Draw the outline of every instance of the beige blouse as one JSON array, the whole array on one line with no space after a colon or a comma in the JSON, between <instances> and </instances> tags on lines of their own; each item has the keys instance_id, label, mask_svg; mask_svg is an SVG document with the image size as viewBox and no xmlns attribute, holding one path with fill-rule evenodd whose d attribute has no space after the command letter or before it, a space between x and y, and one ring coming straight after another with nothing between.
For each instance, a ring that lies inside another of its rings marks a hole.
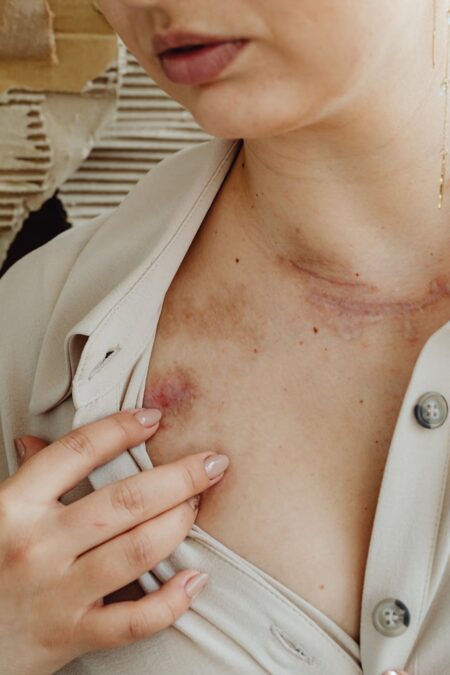
<instances>
[{"instance_id":1,"label":"beige blouse","mask_svg":"<svg viewBox=\"0 0 450 675\"><path fill-rule=\"evenodd\" d=\"M404 668L414 675L448 675L450 671L450 494L448 474L450 420L446 416L445 400L450 401L450 320L429 338L418 357L396 425L383 478L366 567L362 606L360 646L329 618L285 586L195 525L173 554L139 579L144 592L151 592L180 569L190 567L210 573L210 581L188 611L175 624L153 636L118 649L91 652L57 671L65 675L221 675L225 674L380 675L386 668ZM170 155L145 176L114 211L63 233L17 262L0 281L0 480L18 469L12 439L25 432L53 440L73 429L125 407L140 407L155 333L166 291L240 148L241 140L213 139ZM143 443L93 471L90 476L62 499L66 504L102 486L152 466Z\"/></svg>"}]
</instances>

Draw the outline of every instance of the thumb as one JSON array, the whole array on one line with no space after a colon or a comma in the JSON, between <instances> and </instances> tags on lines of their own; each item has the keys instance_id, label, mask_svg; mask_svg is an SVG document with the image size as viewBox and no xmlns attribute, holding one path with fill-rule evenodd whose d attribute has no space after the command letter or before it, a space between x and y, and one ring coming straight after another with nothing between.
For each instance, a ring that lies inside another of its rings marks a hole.
<instances>
[{"instance_id":1,"label":"thumb","mask_svg":"<svg viewBox=\"0 0 450 675\"><path fill-rule=\"evenodd\" d=\"M41 450L49 445L49 442L34 436L22 436L14 439L14 444L15 446L19 464L22 464L36 454Z\"/></svg>"}]
</instances>

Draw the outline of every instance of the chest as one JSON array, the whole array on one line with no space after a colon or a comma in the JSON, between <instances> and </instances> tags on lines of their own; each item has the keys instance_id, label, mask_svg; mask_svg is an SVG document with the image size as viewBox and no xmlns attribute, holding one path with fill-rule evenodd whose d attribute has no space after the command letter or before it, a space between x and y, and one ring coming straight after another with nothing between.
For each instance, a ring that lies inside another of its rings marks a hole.
<instances>
[{"instance_id":1,"label":"chest","mask_svg":"<svg viewBox=\"0 0 450 675\"><path fill-rule=\"evenodd\" d=\"M226 453L232 462L221 483L203 494L196 524L238 554L272 576L331 618L358 642L359 638L360 608L366 560L378 495L389 445L416 353L410 352L408 359L374 353L369 340L358 345L336 341L318 332L286 332L288 338L269 344L256 323L253 329L248 317L230 318L236 305L229 306L226 320L220 303L198 315L194 310L174 306L169 298L160 318L147 377L144 406L161 408L164 417L157 433L147 444L147 450L155 467L189 454L207 450Z\"/></svg>"}]
</instances>

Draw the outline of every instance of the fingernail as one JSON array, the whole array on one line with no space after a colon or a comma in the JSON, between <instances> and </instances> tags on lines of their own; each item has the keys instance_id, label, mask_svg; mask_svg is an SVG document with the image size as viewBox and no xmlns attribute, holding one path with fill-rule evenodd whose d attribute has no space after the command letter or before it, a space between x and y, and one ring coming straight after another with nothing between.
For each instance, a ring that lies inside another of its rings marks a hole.
<instances>
[{"instance_id":1,"label":"fingernail","mask_svg":"<svg viewBox=\"0 0 450 675\"><path fill-rule=\"evenodd\" d=\"M195 511L198 509L200 500L200 495L195 495L187 500L194 511Z\"/></svg>"},{"instance_id":2,"label":"fingernail","mask_svg":"<svg viewBox=\"0 0 450 675\"><path fill-rule=\"evenodd\" d=\"M212 479L220 475L226 470L230 463L229 459L226 455L218 454L207 458L204 463L205 471L208 477Z\"/></svg>"},{"instance_id":3,"label":"fingernail","mask_svg":"<svg viewBox=\"0 0 450 675\"><path fill-rule=\"evenodd\" d=\"M24 459L26 452L26 447L21 438L16 438L18 439L14 439L14 444L18 455L21 460Z\"/></svg>"},{"instance_id":4,"label":"fingernail","mask_svg":"<svg viewBox=\"0 0 450 675\"><path fill-rule=\"evenodd\" d=\"M157 423L161 419L162 415L161 411L157 409L142 409L135 413L136 419L145 427L150 427Z\"/></svg>"},{"instance_id":5,"label":"fingernail","mask_svg":"<svg viewBox=\"0 0 450 675\"><path fill-rule=\"evenodd\" d=\"M204 573L200 573L195 576L190 578L188 582L184 586L186 594L192 599L196 597L200 592L206 584L208 580L208 574Z\"/></svg>"}]
</instances>

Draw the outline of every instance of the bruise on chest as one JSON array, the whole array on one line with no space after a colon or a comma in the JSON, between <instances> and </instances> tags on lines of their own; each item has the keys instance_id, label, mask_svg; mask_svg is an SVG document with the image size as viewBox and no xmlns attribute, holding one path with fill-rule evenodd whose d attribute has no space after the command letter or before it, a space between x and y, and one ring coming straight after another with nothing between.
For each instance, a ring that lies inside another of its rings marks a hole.
<instances>
[{"instance_id":1,"label":"bruise on chest","mask_svg":"<svg viewBox=\"0 0 450 675\"><path fill-rule=\"evenodd\" d=\"M179 418L187 418L196 400L200 397L201 389L197 377L193 368L177 366L166 367L163 371L157 371L146 385L143 402L143 406L147 408L158 408L163 414L160 424L160 429L167 429L167 419L171 416L175 416Z\"/></svg>"},{"instance_id":2,"label":"bruise on chest","mask_svg":"<svg viewBox=\"0 0 450 675\"><path fill-rule=\"evenodd\" d=\"M149 368L143 402L144 407L158 407L163 413L161 429L167 428L171 420L188 421L195 409L207 405L208 392L218 387L222 389L227 381L236 381L236 376L261 353L265 340L263 324L250 305L246 285L238 282L227 288L219 285L200 295L182 281L181 277L172 284L166 296L159 320Z\"/></svg>"},{"instance_id":3,"label":"bruise on chest","mask_svg":"<svg viewBox=\"0 0 450 675\"><path fill-rule=\"evenodd\" d=\"M178 337L181 343L190 343L200 341L232 344L244 350L253 348L255 341L261 340L264 334L263 327L264 317L258 315L250 299L247 284L235 280L226 286L217 283L214 287L200 293L195 291L195 287L189 291L189 285L184 286L182 278L173 283L166 295L158 326L155 344L156 349L160 341L169 341Z\"/></svg>"}]
</instances>

